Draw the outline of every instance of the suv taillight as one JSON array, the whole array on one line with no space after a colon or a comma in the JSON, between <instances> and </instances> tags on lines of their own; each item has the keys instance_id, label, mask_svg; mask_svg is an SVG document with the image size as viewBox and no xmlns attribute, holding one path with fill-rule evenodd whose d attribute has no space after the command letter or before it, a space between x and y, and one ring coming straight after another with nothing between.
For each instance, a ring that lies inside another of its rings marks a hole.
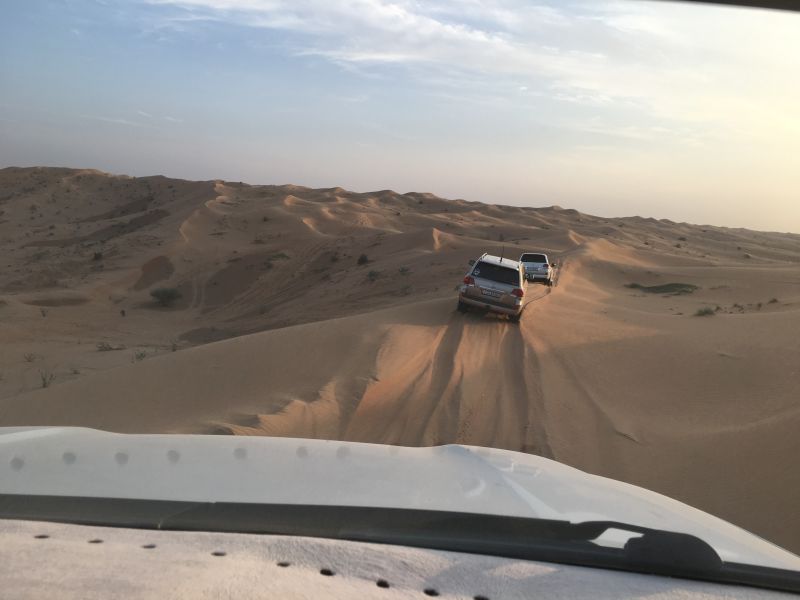
<instances>
[{"instance_id":1,"label":"suv taillight","mask_svg":"<svg viewBox=\"0 0 800 600\"><path fill-rule=\"evenodd\" d=\"M518 289L515 289L511 292L513 296L515 296L521 298L524 296L524 290L522 289L516 288Z\"/></svg>"},{"instance_id":2,"label":"suv taillight","mask_svg":"<svg viewBox=\"0 0 800 600\"><path fill-rule=\"evenodd\" d=\"M465 275L463 282L468 285L474 285L475 283L475 281L473 277L468 275L466 277Z\"/></svg>"}]
</instances>

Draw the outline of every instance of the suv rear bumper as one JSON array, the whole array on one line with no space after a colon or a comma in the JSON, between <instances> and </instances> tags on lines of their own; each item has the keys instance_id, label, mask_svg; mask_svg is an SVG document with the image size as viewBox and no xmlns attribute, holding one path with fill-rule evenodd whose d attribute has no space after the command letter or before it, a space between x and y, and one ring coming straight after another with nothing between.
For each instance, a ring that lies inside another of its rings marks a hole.
<instances>
[{"instance_id":1,"label":"suv rear bumper","mask_svg":"<svg viewBox=\"0 0 800 600\"><path fill-rule=\"evenodd\" d=\"M478 299L472 298L461 293L459 293L459 300L465 304L471 306L485 309L502 314L513 316L517 316L521 314L522 310L522 305L515 307L511 307L507 305L500 304L495 301L487 299Z\"/></svg>"}]
</instances>

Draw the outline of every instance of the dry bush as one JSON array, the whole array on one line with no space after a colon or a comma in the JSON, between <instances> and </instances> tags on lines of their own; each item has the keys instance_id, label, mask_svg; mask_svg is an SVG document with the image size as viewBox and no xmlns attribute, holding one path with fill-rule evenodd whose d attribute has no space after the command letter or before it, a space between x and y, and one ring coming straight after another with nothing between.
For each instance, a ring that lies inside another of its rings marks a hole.
<instances>
[{"instance_id":1,"label":"dry bush","mask_svg":"<svg viewBox=\"0 0 800 600\"><path fill-rule=\"evenodd\" d=\"M163 287L161 288L157 288L151 291L150 295L157 301L160 306L167 307L171 306L176 301L181 298L182 295L178 289L174 288L167 288Z\"/></svg>"}]
</instances>

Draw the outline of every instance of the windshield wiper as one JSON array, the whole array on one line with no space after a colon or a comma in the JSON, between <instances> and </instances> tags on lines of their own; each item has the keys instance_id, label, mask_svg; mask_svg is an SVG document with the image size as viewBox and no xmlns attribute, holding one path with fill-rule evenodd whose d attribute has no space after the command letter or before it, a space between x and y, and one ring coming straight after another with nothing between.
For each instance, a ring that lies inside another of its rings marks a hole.
<instances>
[{"instance_id":1,"label":"windshield wiper","mask_svg":"<svg viewBox=\"0 0 800 600\"><path fill-rule=\"evenodd\" d=\"M568 521L428 510L372 507L173 501L107 498L0 494L0 518L48 521L90 525L186 531L200 531L303 536L389 544L628 571L800 592L800 572L723 561L711 545L696 536L611 521L592 521L573 523ZM621 547L610 547L593 542L610 529L635 534Z\"/></svg>"}]
</instances>

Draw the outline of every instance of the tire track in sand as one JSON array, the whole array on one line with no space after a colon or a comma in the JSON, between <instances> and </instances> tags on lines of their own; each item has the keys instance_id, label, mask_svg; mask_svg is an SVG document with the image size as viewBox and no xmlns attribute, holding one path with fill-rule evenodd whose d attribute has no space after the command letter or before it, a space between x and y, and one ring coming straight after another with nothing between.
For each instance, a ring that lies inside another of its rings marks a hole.
<instances>
[{"instance_id":1,"label":"tire track in sand","mask_svg":"<svg viewBox=\"0 0 800 600\"><path fill-rule=\"evenodd\" d=\"M417 446L459 443L500 447L551 456L547 435L538 359L518 326L499 319L451 311L442 325L422 333L416 328L400 325L391 327L382 343L376 367L378 376L365 392L344 430L346 439Z\"/></svg>"}]
</instances>

